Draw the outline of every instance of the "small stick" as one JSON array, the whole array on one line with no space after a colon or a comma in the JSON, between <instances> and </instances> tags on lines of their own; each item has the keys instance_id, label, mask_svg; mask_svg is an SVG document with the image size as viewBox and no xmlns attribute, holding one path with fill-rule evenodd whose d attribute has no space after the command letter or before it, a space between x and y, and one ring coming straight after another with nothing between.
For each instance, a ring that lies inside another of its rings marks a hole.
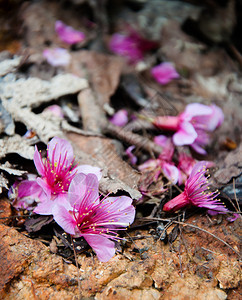
<instances>
[{"instance_id":1,"label":"small stick","mask_svg":"<svg viewBox=\"0 0 242 300\"><path fill-rule=\"evenodd\" d=\"M147 138L131 132L119 127L109 123L104 124L106 125L103 129L103 133L111 134L112 136L116 137L125 142L131 145L134 145L147 151L147 152L151 152L151 151L158 155L162 153L162 148Z\"/></svg>"}]
</instances>

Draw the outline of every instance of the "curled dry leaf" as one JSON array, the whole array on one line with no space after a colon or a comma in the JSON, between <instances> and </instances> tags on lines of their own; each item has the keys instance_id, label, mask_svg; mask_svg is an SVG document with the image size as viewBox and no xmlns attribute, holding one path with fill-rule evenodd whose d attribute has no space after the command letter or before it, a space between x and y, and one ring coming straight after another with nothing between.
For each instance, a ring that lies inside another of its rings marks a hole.
<instances>
[{"instance_id":1,"label":"curled dry leaf","mask_svg":"<svg viewBox=\"0 0 242 300\"><path fill-rule=\"evenodd\" d=\"M7 82L2 84L2 104L4 109L12 116L13 120L21 122L26 125L27 129L30 129L37 133L39 137L43 142L47 143L51 137L58 136L63 137L62 122L67 130L72 130L77 131L72 127L67 125L65 120L62 120L50 114L40 113L42 114L36 114L30 110L31 108L65 95L77 93L79 91L88 86L87 80L75 76L70 74L64 74L62 75L58 75L52 78L50 82L38 79L39 78L20 79L13 82Z\"/></svg>"}]
</instances>

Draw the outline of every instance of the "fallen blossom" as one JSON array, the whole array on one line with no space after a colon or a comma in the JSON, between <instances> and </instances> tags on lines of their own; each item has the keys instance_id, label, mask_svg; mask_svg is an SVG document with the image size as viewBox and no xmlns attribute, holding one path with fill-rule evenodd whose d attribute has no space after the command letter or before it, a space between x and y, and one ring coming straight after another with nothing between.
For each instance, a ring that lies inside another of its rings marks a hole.
<instances>
[{"instance_id":1,"label":"fallen blossom","mask_svg":"<svg viewBox=\"0 0 242 300\"><path fill-rule=\"evenodd\" d=\"M171 141L171 139L166 137L167 136L159 135L161 136L156 136L154 139L155 143L159 145L163 148L161 153L157 159L150 159L139 166L138 169L141 171L149 170L153 170L155 171L154 176L154 180L157 180L161 173L163 173L166 177L169 180L174 184L176 184L178 180L179 176L179 171L172 161L172 157L174 152L174 146Z\"/></svg>"},{"instance_id":2,"label":"fallen blossom","mask_svg":"<svg viewBox=\"0 0 242 300\"><path fill-rule=\"evenodd\" d=\"M25 209L29 210L33 209L34 205L39 202L40 202L40 199L44 199L45 195L44 191L43 190L38 184L36 181L37 176L33 174L29 174L27 180L17 181L13 184L9 190L8 195L9 199L13 200L12 204L15 209Z\"/></svg>"},{"instance_id":3,"label":"fallen blossom","mask_svg":"<svg viewBox=\"0 0 242 300\"><path fill-rule=\"evenodd\" d=\"M55 24L55 29L61 41L62 41L70 45L72 45L81 42L85 39L85 35L83 32L75 30L75 29L70 26L68 26L61 21L59 19Z\"/></svg>"},{"instance_id":4,"label":"fallen blossom","mask_svg":"<svg viewBox=\"0 0 242 300\"><path fill-rule=\"evenodd\" d=\"M132 152L135 148L134 144L133 146L132 144L131 146L127 148L125 152L127 155L131 164L134 165L137 163L137 158Z\"/></svg>"},{"instance_id":5,"label":"fallen blossom","mask_svg":"<svg viewBox=\"0 0 242 300\"><path fill-rule=\"evenodd\" d=\"M115 125L121 127L125 126L128 122L128 114L127 110L123 109L122 109L118 111L111 117L113 118L110 118L110 122Z\"/></svg>"},{"instance_id":6,"label":"fallen blossom","mask_svg":"<svg viewBox=\"0 0 242 300\"><path fill-rule=\"evenodd\" d=\"M45 193L45 197L40 199L40 201L34 211L34 212L38 214L47 215L52 214L52 209L56 204L61 203L66 203L68 189L71 182L74 177L77 173L94 173L100 180L101 176L101 172L98 167L94 167L87 165L73 165L74 161L74 157L73 150L71 144L67 141L58 137L54 137L47 145L47 158L42 159L41 155L36 146L35 148L34 159L35 166L40 176L35 180Z\"/></svg>"},{"instance_id":7,"label":"fallen blossom","mask_svg":"<svg viewBox=\"0 0 242 300\"><path fill-rule=\"evenodd\" d=\"M186 182L184 192L169 201L164 205L163 210L169 212L175 212L185 207L190 206L204 207L211 211L215 211L218 213L227 213L228 211L218 199L214 199L220 194L216 191L214 192L210 192L209 189L208 177L205 176L207 166L207 162L201 161L196 164L193 168L191 173Z\"/></svg>"},{"instance_id":8,"label":"fallen blossom","mask_svg":"<svg viewBox=\"0 0 242 300\"><path fill-rule=\"evenodd\" d=\"M96 253L99 260L105 262L114 256L115 252L115 245L114 241L120 240L116 233L117 230L122 230L134 221L135 213L135 209L132 205L132 199L126 196L112 197L105 197L101 201L98 191L98 178L93 174L77 174L71 182L68 195L68 201L65 206L61 204L54 207L53 214L55 221L68 233L76 237L84 237L88 243Z\"/></svg>"},{"instance_id":9,"label":"fallen blossom","mask_svg":"<svg viewBox=\"0 0 242 300\"><path fill-rule=\"evenodd\" d=\"M196 151L202 154L206 154L206 151L202 147L208 144L210 139L208 133L214 130L219 127L222 123L224 118L223 113L221 109L215 105L208 106L203 104L197 103L194 103L187 105L185 111L181 113L177 116L158 116L152 121L155 126L161 129L173 131L175 132L172 137L173 142L176 146L189 145Z\"/></svg>"},{"instance_id":10,"label":"fallen blossom","mask_svg":"<svg viewBox=\"0 0 242 300\"><path fill-rule=\"evenodd\" d=\"M172 63L166 62L165 62L156 66L151 69L151 73L155 80L162 85L166 85L167 84L174 79L176 79L180 77L180 76L177 72Z\"/></svg>"},{"instance_id":11,"label":"fallen blossom","mask_svg":"<svg viewBox=\"0 0 242 300\"><path fill-rule=\"evenodd\" d=\"M71 57L67 50L62 48L55 48L53 49L46 49L43 51L43 55L46 59L49 64L55 67L62 66L66 66L70 63Z\"/></svg>"},{"instance_id":12,"label":"fallen blossom","mask_svg":"<svg viewBox=\"0 0 242 300\"><path fill-rule=\"evenodd\" d=\"M52 105L50 106L49 106L43 110L43 112L48 113L50 113L59 118L62 119L64 118L64 115L62 110L60 106L58 105Z\"/></svg>"},{"instance_id":13,"label":"fallen blossom","mask_svg":"<svg viewBox=\"0 0 242 300\"><path fill-rule=\"evenodd\" d=\"M132 29L129 29L129 34L125 35L117 33L112 35L109 46L111 51L121 56L128 58L129 62L133 63L137 63L139 61L143 59L145 52L146 52L157 47L157 43L143 38L139 33Z\"/></svg>"}]
</instances>

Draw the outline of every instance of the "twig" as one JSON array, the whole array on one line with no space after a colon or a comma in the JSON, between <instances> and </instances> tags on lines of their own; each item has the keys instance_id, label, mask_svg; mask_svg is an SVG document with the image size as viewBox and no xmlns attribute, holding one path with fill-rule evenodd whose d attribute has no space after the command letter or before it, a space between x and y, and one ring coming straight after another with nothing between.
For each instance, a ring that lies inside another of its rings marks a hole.
<instances>
[{"instance_id":1,"label":"twig","mask_svg":"<svg viewBox=\"0 0 242 300\"><path fill-rule=\"evenodd\" d=\"M214 237L214 238L218 240L224 244L232 250L240 257L241 257L240 253L237 251L231 246L226 242L218 237L212 233L195 225L188 223L172 220L173 223L179 224L184 226L188 226L199 230L204 232ZM155 218L151 218L147 217L146 219L150 219L160 221L165 221L169 222L170 220L171 219Z\"/></svg>"},{"instance_id":2,"label":"twig","mask_svg":"<svg viewBox=\"0 0 242 300\"><path fill-rule=\"evenodd\" d=\"M79 299L83 298L81 296L81 286L80 279L79 268L78 264L77 257L74 244L72 236L70 235L73 248L75 259L77 270L78 282L79 298Z\"/></svg>"},{"instance_id":3,"label":"twig","mask_svg":"<svg viewBox=\"0 0 242 300\"><path fill-rule=\"evenodd\" d=\"M158 155L162 152L162 148L147 138L131 132L119 127L114 125L110 123L107 123L105 127L103 129L103 133L109 134L120 139L121 140L131 145L134 145L138 147L136 148L141 148L149 152L153 151L154 153Z\"/></svg>"},{"instance_id":4,"label":"twig","mask_svg":"<svg viewBox=\"0 0 242 300\"><path fill-rule=\"evenodd\" d=\"M137 248L141 258L142 258L142 254L139 248L135 243L133 239L128 233L129 232L124 232L127 234L125 235L129 235L128 236L136 248Z\"/></svg>"}]
</instances>

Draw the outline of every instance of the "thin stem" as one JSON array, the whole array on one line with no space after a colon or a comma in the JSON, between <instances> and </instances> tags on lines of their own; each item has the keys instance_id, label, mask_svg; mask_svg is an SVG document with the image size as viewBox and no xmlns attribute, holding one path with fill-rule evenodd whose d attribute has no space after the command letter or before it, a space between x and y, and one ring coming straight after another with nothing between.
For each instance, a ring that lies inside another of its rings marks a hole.
<instances>
[{"instance_id":1,"label":"thin stem","mask_svg":"<svg viewBox=\"0 0 242 300\"><path fill-rule=\"evenodd\" d=\"M80 279L79 268L78 264L77 257L74 244L72 236L70 235L73 248L75 260L77 269L78 282L79 298L81 300L82 296L81 298L81 286Z\"/></svg>"}]
</instances>

